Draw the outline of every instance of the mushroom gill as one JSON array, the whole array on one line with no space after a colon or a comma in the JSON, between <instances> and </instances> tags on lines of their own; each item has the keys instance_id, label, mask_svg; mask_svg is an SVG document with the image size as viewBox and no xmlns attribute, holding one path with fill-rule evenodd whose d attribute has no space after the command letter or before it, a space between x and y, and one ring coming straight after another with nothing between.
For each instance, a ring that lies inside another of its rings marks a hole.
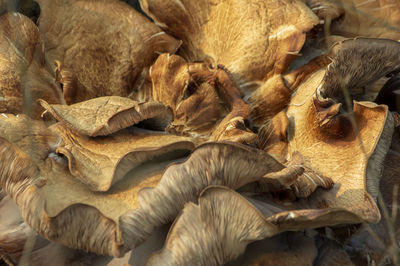
<instances>
[{"instance_id":1,"label":"mushroom gill","mask_svg":"<svg viewBox=\"0 0 400 266\"><path fill-rule=\"evenodd\" d=\"M168 35L141 14L124 3L118 0L104 1L81 0L75 1L70 0L64 1L38 0L41 10L41 15L39 21L39 28L45 44L45 51L49 62L57 62L56 75L64 85L63 90L69 104L87 100L95 97L115 95L120 96L127 96L135 90L135 84L144 68L149 67L161 52L175 52L181 43Z\"/></svg>"},{"instance_id":2,"label":"mushroom gill","mask_svg":"<svg viewBox=\"0 0 400 266\"><path fill-rule=\"evenodd\" d=\"M345 223L362 222L362 218L346 210L338 208L299 210L287 210L283 207L275 204L254 200L249 200L229 188L217 186L211 186L202 191L197 205L191 202L187 204L171 228L166 240L164 247L160 252L156 253L148 260L146 265L187 265L195 261L200 265L221 265L236 258L244 252L247 245L252 242L273 236L287 230L298 230Z\"/></svg>"}]
</instances>

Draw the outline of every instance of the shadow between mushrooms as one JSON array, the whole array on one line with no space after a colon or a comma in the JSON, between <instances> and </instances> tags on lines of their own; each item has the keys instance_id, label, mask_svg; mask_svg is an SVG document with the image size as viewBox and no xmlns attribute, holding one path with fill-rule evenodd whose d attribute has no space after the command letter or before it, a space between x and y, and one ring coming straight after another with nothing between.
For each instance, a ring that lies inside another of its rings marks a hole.
<instances>
[{"instance_id":1,"label":"shadow between mushrooms","mask_svg":"<svg viewBox=\"0 0 400 266\"><path fill-rule=\"evenodd\" d=\"M64 96L68 104L84 101L95 97L115 95L122 96L127 96L136 89L135 84L144 68L149 67L161 52L175 52L181 43L168 35L146 18L128 5L118 0L103 1L81 0L76 1L70 0L37 0L41 9L41 15L39 19L39 28L45 43L45 51L49 62L56 62L56 76L64 85L63 90Z\"/></svg>"}]
</instances>

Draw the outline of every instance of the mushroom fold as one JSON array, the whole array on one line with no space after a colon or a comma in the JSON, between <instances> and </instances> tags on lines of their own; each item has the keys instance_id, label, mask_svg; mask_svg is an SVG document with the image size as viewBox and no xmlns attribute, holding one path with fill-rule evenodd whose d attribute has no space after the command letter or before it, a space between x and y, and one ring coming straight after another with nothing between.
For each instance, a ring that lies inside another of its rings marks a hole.
<instances>
[{"instance_id":1,"label":"mushroom fold","mask_svg":"<svg viewBox=\"0 0 400 266\"><path fill-rule=\"evenodd\" d=\"M61 75L58 79L66 85L64 93L69 104L86 100L96 97L115 95L120 96L127 96L136 89L135 84L144 68L149 67L161 52L175 52L181 43L168 35L146 18L128 5L118 0L103 1L81 0L76 1L70 0L38 0L41 11L39 22L39 28L45 43L45 52L50 62L57 62L56 76Z\"/></svg>"},{"instance_id":2,"label":"mushroom fold","mask_svg":"<svg viewBox=\"0 0 400 266\"><path fill-rule=\"evenodd\" d=\"M63 98L60 89L55 82L51 74L46 70L45 65L43 49L43 43L38 29L34 23L28 18L18 13L6 13L0 17L0 113L10 113L14 114L27 113L33 118L39 118L42 108L35 102L37 98L42 98L51 103L63 103Z\"/></svg>"},{"instance_id":3,"label":"mushroom fold","mask_svg":"<svg viewBox=\"0 0 400 266\"><path fill-rule=\"evenodd\" d=\"M128 98L115 96L96 98L86 101L68 106L69 105L51 105L41 99L39 103L60 122L67 127L72 129L80 134L92 137L109 135L127 127L137 124L142 121L147 120L149 125L154 129L164 130L172 120L172 114L169 108L157 102L153 102L139 103Z\"/></svg>"},{"instance_id":4,"label":"mushroom fold","mask_svg":"<svg viewBox=\"0 0 400 266\"><path fill-rule=\"evenodd\" d=\"M182 0L174 1L152 0L140 0L143 11L148 15L162 28L168 33L182 41L182 48L177 52L190 62L201 61L212 63L215 67L220 63L232 72L234 79L240 87L246 83L266 79L274 74L285 72L290 63L303 46L305 39L305 33L312 29L314 25L318 24L318 19L308 7L300 1L282 0L278 1L272 0L263 1L259 0L212 0L200 1Z\"/></svg>"}]
</instances>

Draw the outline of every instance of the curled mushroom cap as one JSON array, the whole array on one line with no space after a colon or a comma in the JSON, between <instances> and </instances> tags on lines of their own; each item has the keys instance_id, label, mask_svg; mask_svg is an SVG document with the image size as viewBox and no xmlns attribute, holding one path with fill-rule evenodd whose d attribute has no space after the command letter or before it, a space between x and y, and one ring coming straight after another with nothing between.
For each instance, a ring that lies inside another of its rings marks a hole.
<instances>
[{"instance_id":1,"label":"curled mushroom cap","mask_svg":"<svg viewBox=\"0 0 400 266\"><path fill-rule=\"evenodd\" d=\"M239 194L225 187L212 186L205 189L200 196L198 204L190 203L186 204L184 209L171 228L166 240L164 248L149 259L146 265L187 265L194 261L202 265L221 265L236 258L243 253L247 245L252 242L273 236L285 230L297 230L349 222L359 222L363 219L343 209L315 209L286 211L284 207L272 203L268 203L252 199L248 200Z\"/></svg>"},{"instance_id":2,"label":"curled mushroom cap","mask_svg":"<svg viewBox=\"0 0 400 266\"><path fill-rule=\"evenodd\" d=\"M172 116L170 109L158 102L153 102L139 103L128 98L115 96L96 98L86 101L68 106L69 105L51 105L41 99L39 103L61 123L81 134L92 137L109 135L117 131L139 123L145 120L151 120L151 127L154 129L164 129L171 122Z\"/></svg>"},{"instance_id":3,"label":"curled mushroom cap","mask_svg":"<svg viewBox=\"0 0 400 266\"><path fill-rule=\"evenodd\" d=\"M348 92L355 100L374 101L384 83L379 86L374 85L375 82L391 74L397 74L400 70L400 43L396 41L385 39L363 38L356 38L339 42L333 46L333 61L328 67L323 82L318 94L324 98L331 98L340 103L345 104L345 96L344 90L348 90Z\"/></svg>"},{"instance_id":4,"label":"curled mushroom cap","mask_svg":"<svg viewBox=\"0 0 400 266\"><path fill-rule=\"evenodd\" d=\"M159 53L168 52L173 52L179 47L180 42L169 36L146 18L128 5L118 0L106 1L93 1L89 0L67 1L38 0L41 10L39 27L45 43L45 51L50 62L58 61L56 72L64 86L64 94L70 103L86 100L94 97L114 95L127 96L134 90L134 84L144 68L150 66Z\"/></svg>"},{"instance_id":5,"label":"curled mushroom cap","mask_svg":"<svg viewBox=\"0 0 400 266\"><path fill-rule=\"evenodd\" d=\"M43 45L38 29L34 23L28 18L18 13L6 13L0 17L0 58L1 62L0 69L0 112L17 114L25 112L34 118L39 118L42 109L35 101L40 97L52 103L63 103L63 98L60 89L55 82L52 76L45 68L44 62Z\"/></svg>"},{"instance_id":6,"label":"curled mushroom cap","mask_svg":"<svg viewBox=\"0 0 400 266\"><path fill-rule=\"evenodd\" d=\"M161 27L169 34L183 41L180 53L183 57L191 62L196 61L208 61L215 65L222 64L230 70L239 84L265 79L275 73L281 73L285 71L291 61L302 47L305 40L305 33L318 23L318 18L301 1L261 1L257 0L247 1L243 0L239 1L219 0L196 1L184 0L177 1L141 0L141 5L144 11Z\"/></svg>"},{"instance_id":7,"label":"curled mushroom cap","mask_svg":"<svg viewBox=\"0 0 400 266\"><path fill-rule=\"evenodd\" d=\"M48 239L62 243L67 246L103 254L120 256L127 250L119 226L119 217L129 211L139 208L138 192L141 188L155 186L159 182L163 169L173 160L186 155L194 147L186 138L160 134L154 136L154 132L138 134L139 139L154 137L151 142L153 146L157 143L155 139L164 145L170 143L168 149L163 151L163 146L155 150L137 149L124 140L131 139L126 134L137 140L134 132L127 133L123 136L114 135L103 141L97 140L98 153L107 150L108 154L93 154L96 150L89 150L92 146L85 144L85 138L81 143L77 135L70 134L64 129L60 129L61 125L57 124L52 126L59 130L47 128L42 122L29 120L25 115L15 116L9 114L0 118L0 134L1 164L0 185L15 201L18 206L25 221L37 232ZM96 170L101 170L97 177L98 182L110 179L109 171L116 167L115 163L119 166L118 174L130 172L105 192L92 191L90 187L73 176L68 165L71 159L80 159L91 152L93 156L89 162L96 166L80 161L74 166L84 173ZM67 147L72 149L71 155L79 154L79 156L66 158L57 152L57 148L68 153ZM125 154L126 146L131 146L132 150ZM152 147L145 140L141 145ZM74 145L67 146L68 141L75 141ZM170 136L178 141L169 142ZM113 150L103 148L107 146Z\"/></svg>"},{"instance_id":8,"label":"curled mushroom cap","mask_svg":"<svg viewBox=\"0 0 400 266\"><path fill-rule=\"evenodd\" d=\"M334 188L325 195L321 194L325 206L344 208L370 222L377 222L380 218L380 214L372 198L377 196L377 191L383 159L390 145L393 128L393 119L386 106L378 105L368 102L354 102L353 108L354 114L354 123L356 127L344 120L333 118L326 124L320 124L320 116L324 114L325 110L316 107L313 98L318 86L324 78L325 71L321 70L315 74L299 87L288 108L287 115L293 122L289 129L290 140L288 147L289 152L297 151L303 154L305 165L326 176L331 177L335 184ZM337 128L343 129L338 135ZM334 127L329 127L331 121Z\"/></svg>"}]
</instances>

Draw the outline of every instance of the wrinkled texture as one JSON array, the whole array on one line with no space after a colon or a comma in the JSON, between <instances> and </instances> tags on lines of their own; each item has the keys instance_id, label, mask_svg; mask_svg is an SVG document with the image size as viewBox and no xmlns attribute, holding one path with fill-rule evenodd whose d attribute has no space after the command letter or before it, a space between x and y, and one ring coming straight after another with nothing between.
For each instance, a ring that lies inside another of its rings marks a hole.
<instances>
[{"instance_id":1,"label":"wrinkled texture","mask_svg":"<svg viewBox=\"0 0 400 266\"><path fill-rule=\"evenodd\" d=\"M348 210L370 222L377 222L380 218L380 214L370 195L376 197L377 190L383 160L390 145L393 128L393 119L385 106L366 102L354 103L353 109L359 136L354 135L355 130L351 128L346 135L338 136L328 134L315 124L316 110L313 105L313 97L326 72L322 70L313 75L304 83L300 86L292 100L288 109L287 114L291 123L288 130L289 139L288 154L298 150L303 156L305 165L325 176L331 177L335 185L330 191L317 193L321 198L319 204L326 207L341 208Z\"/></svg>"},{"instance_id":2,"label":"wrinkled texture","mask_svg":"<svg viewBox=\"0 0 400 266\"><path fill-rule=\"evenodd\" d=\"M45 53L51 65L57 60L61 62L60 74L69 72L68 83L63 94L67 96L69 103L78 102L96 97L113 95L128 96L135 88L135 83L144 68L151 65L159 53L168 52L175 52L180 43L163 32L155 25L142 15L126 4L117 0L104 1L82 0L75 1L69 0L38 0L41 10L41 15L39 21L39 28L45 43Z\"/></svg>"},{"instance_id":3,"label":"wrinkled texture","mask_svg":"<svg viewBox=\"0 0 400 266\"><path fill-rule=\"evenodd\" d=\"M395 40L400 40L400 3L396 0L376 0L372 1L358 0L334 0L345 10L344 18L333 23L331 31L334 34L341 35L347 37L354 37L358 36L382 38L387 38Z\"/></svg>"},{"instance_id":4,"label":"wrinkled texture","mask_svg":"<svg viewBox=\"0 0 400 266\"><path fill-rule=\"evenodd\" d=\"M109 135L118 131L146 120L147 124L153 129L158 129L163 130L169 124L172 119L171 110L160 103L154 102L139 103L130 99L116 96L96 98L86 101L68 106L69 105L51 105L41 99L40 104L55 118L63 124L81 134L92 137Z\"/></svg>"},{"instance_id":5,"label":"wrinkled texture","mask_svg":"<svg viewBox=\"0 0 400 266\"><path fill-rule=\"evenodd\" d=\"M141 5L145 13L151 17L160 27L173 36L183 41L179 54L191 62L196 61L207 61L216 66L220 63L230 70L236 82L241 85L258 80L265 79L273 74L278 74L285 72L290 63L303 46L305 39L305 33L318 23L318 18L302 2L291 0L270 0L266 1L254 0L250 1L242 0L238 1L222 0L193 1L189 0L170 1L156 0L141 0Z\"/></svg>"},{"instance_id":6,"label":"wrinkled texture","mask_svg":"<svg viewBox=\"0 0 400 266\"><path fill-rule=\"evenodd\" d=\"M43 44L37 27L30 19L18 13L6 13L0 17L0 85L0 113L8 113L19 114L24 112L35 118L39 118L43 109L35 102L37 98L42 98L51 103L63 103L61 90L55 82L52 76L45 68L44 63Z\"/></svg>"}]
</instances>

